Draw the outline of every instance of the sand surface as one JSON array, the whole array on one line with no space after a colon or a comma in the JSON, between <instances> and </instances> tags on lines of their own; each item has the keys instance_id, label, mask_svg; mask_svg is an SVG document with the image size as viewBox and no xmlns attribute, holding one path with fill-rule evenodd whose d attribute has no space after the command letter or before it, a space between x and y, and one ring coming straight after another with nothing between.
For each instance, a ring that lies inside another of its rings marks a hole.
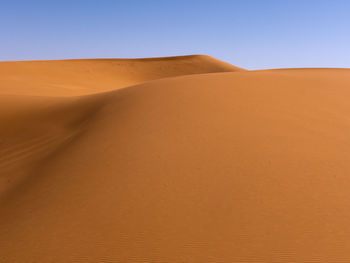
<instances>
[{"instance_id":1,"label":"sand surface","mask_svg":"<svg viewBox=\"0 0 350 263\"><path fill-rule=\"evenodd\" d=\"M84 60L0 63L0 262L182 262L262 263L279 262L350 262L350 71L346 69L298 69L247 71L207 56L190 56L154 59L126 60Z\"/></svg>"}]
</instances>

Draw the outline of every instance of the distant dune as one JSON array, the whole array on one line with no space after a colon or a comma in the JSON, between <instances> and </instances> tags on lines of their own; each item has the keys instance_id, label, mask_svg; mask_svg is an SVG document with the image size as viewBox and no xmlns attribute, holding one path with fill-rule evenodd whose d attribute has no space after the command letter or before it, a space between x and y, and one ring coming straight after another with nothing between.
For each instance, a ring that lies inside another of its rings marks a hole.
<instances>
[{"instance_id":1,"label":"distant dune","mask_svg":"<svg viewBox=\"0 0 350 263\"><path fill-rule=\"evenodd\" d=\"M243 71L243 69L237 67L209 56L201 55L158 58L134 59L91 59L48 61L0 62L0 80L2 84L0 94L60 96L83 95L112 90L156 79L193 74L220 72Z\"/></svg>"},{"instance_id":2,"label":"distant dune","mask_svg":"<svg viewBox=\"0 0 350 263\"><path fill-rule=\"evenodd\" d=\"M350 196L350 69L299 69L248 71L207 56L186 56L154 59L120 60L79 60L0 63L0 262L248 262L253 263L288 262L350 262L350 212L348 208Z\"/></svg>"}]
</instances>

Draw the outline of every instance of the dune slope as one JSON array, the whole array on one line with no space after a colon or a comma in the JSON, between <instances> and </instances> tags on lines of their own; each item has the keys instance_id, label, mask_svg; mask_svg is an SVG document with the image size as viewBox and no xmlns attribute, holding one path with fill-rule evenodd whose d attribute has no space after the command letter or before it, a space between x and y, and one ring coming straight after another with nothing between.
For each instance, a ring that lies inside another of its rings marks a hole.
<instances>
[{"instance_id":1,"label":"dune slope","mask_svg":"<svg viewBox=\"0 0 350 263\"><path fill-rule=\"evenodd\" d=\"M3 185L0 200L0 262L346 262L350 261L349 224L350 212L347 207L350 167L350 105L348 101L350 78L350 71L325 69L313 70L296 70L244 72L232 72L194 75L157 80L118 90L83 96L1 96L1 137L6 144L1 155Z\"/></svg>"}]
</instances>

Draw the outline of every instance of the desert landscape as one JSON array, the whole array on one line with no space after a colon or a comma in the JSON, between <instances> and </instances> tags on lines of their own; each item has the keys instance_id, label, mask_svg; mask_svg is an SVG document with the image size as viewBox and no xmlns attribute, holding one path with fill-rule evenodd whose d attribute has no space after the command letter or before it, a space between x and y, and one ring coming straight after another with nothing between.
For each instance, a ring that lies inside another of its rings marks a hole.
<instances>
[{"instance_id":1,"label":"desert landscape","mask_svg":"<svg viewBox=\"0 0 350 263\"><path fill-rule=\"evenodd\" d=\"M95 59L0 62L0 262L189 262L238 262L243 263L282 262L350 262L350 211L348 207L350 180L350 69L319 68L246 70L206 55L137 59Z\"/></svg>"}]
</instances>

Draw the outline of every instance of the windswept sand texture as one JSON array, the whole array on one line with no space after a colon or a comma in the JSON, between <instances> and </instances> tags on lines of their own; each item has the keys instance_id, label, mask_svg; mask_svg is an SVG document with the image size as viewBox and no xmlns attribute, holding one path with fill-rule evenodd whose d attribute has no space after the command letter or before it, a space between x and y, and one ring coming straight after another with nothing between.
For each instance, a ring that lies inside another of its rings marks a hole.
<instances>
[{"instance_id":1,"label":"windswept sand texture","mask_svg":"<svg viewBox=\"0 0 350 263\"><path fill-rule=\"evenodd\" d=\"M246 71L206 56L136 60L86 60L31 62L0 62L0 262L228 262L260 263L281 262L350 262L350 69L306 69Z\"/></svg>"}]
</instances>

